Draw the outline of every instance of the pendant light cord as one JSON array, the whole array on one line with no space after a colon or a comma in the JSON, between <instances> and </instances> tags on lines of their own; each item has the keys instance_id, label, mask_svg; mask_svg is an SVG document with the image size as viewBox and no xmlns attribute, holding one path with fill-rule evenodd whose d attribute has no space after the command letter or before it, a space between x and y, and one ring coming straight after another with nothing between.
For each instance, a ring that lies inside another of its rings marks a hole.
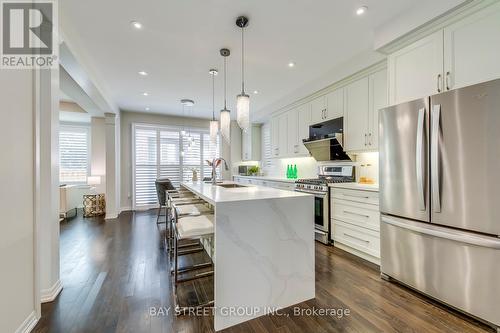
<instances>
[{"instance_id":1,"label":"pendant light cord","mask_svg":"<svg viewBox=\"0 0 500 333\"><path fill-rule=\"evenodd\" d=\"M212 101L213 117L212 119L214 122L215 118L215 101L214 103L215 97L215 90L214 86L215 82L215 74L212 74Z\"/></svg>"},{"instance_id":2,"label":"pendant light cord","mask_svg":"<svg viewBox=\"0 0 500 333\"><path fill-rule=\"evenodd\" d=\"M226 104L226 57L224 57L224 110L226 110L227 109Z\"/></svg>"},{"instance_id":3,"label":"pendant light cord","mask_svg":"<svg viewBox=\"0 0 500 333\"><path fill-rule=\"evenodd\" d=\"M245 93L244 88L244 27L241 28L242 36L242 95L246 94Z\"/></svg>"}]
</instances>

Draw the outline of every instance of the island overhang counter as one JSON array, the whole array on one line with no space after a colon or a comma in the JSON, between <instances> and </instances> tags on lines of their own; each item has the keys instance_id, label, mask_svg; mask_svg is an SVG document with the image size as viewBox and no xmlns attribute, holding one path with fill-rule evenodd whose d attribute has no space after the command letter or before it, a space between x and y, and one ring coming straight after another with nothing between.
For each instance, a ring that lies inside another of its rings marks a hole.
<instances>
[{"instance_id":1,"label":"island overhang counter","mask_svg":"<svg viewBox=\"0 0 500 333\"><path fill-rule=\"evenodd\" d=\"M218 331L274 311L311 299L315 297L314 205L313 195L258 186L245 186L232 188L201 182L185 182L180 185L214 206L215 213L214 232L214 329ZM229 181L223 184L234 184Z\"/></svg>"}]
</instances>

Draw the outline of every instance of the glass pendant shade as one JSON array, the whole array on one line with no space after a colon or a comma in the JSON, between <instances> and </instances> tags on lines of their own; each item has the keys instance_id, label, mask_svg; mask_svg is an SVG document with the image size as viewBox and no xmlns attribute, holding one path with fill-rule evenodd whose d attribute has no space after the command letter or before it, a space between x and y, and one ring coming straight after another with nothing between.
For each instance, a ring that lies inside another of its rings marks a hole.
<instances>
[{"instance_id":1,"label":"glass pendant shade","mask_svg":"<svg viewBox=\"0 0 500 333\"><path fill-rule=\"evenodd\" d=\"M237 122L240 128L245 132L247 132L249 128L250 124L250 116L249 111L250 113L249 106L250 101L248 95L242 93L242 94L238 95L237 98Z\"/></svg>"},{"instance_id":2,"label":"glass pendant shade","mask_svg":"<svg viewBox=\"0 0 500 333\"><path fill-rule=\"evenodd\" d=\"M211 142L215 144L217 141L218 127L218 121L214 119L210 121L210 138Z\"/></svg>"},{"instance_id":3,"label":"glass pendant shade","mask_svg":"<svg viewBox=\"0 0 500 333\"><path fill-rule=\"evenodd\" d=\"M230 120L231 122L230 115L230 111L226 109L222 109L220 113L220 132L224 140L228 143L230 142Z\"/></svg>"}]
</instances>

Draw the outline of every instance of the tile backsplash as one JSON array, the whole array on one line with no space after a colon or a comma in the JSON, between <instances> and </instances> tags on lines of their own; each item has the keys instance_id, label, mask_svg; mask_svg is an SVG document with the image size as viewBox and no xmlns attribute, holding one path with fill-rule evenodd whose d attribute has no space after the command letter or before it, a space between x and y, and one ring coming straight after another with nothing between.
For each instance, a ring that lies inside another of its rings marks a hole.
<instances>
[{"instance_id":1,"label":"tile backsplash","mask_svg":"<svg viewBox=\"0 0 500 333\"><path fill-rule=\"evenodd\" d=\"M317 162L313 157L300 157L298 158L294 158L272 159L267 166L263 166L262 170L265 176L286 177L287 165L292 164L292 165L296 164L297 166L299 178L317 178L318 166L324 163L336 163L334 162ZM379 171L378 164L378 152L368 152L366 153L359 153L352 156L354 160L352 164L356 166L356 180L358 181L361 176L367 177L373 179L377 184L379 179L378 175ZM346 162L339 161L339 163L346 164Z\"/></svg>"}]
</instances>

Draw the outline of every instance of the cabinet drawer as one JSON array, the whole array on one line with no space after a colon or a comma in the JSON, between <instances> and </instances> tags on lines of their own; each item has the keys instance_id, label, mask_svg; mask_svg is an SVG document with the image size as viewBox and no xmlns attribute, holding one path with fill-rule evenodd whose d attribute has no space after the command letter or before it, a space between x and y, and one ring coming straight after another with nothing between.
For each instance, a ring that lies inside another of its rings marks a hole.
<instances>
[{"instance_id":1,"label":"cabinet drawer","mask_svg":"<svg viewBox=\"0 0 500 333\"><path fill-rule=\"evenodd\" d=\"M378 192L367 191L336 188L332 188L332 198L337 199L346 200L363 203L375 205L379 206L379 196Z\"/></svg>"},{"instance_id":2,"label":"cabinet drawer","mask_svg":"<svg viewBox=\"0 0 500 333\"><path fill-rule=\"evenodd\" d=\"M338 199L334 199L332 202L332 218L353 224L376 231L380 231L380 214L378 206Z\"/></svg>"},{"instance_id":3,"label":"cabinet drawer","mask_svg":"<svg viewBox=\"0 0 500 333\"><path fill-rule=\"evenodd\" d=\"M380 258L380 238L379 233L371 230L347 223L337 220L332 220L333 230L333 236L334 241L348 246L368 254L377 258Z\"/></svg>"}]
</instances>

